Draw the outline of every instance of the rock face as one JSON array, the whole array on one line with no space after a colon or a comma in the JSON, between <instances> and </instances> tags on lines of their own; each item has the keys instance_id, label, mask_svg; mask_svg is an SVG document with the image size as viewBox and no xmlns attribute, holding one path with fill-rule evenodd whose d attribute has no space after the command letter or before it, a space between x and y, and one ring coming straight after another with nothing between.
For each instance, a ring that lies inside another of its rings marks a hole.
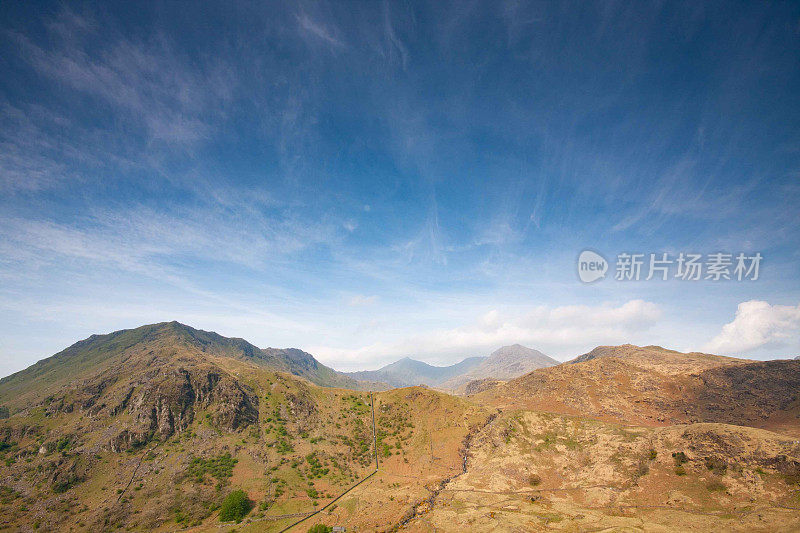
<instances>
[{"instance_id":1,"label":"rock face","mask_svg":"<svg viewBox=\"0 0 800 533\"><path fill-rule=\"evenodd\" d=\"M464 394L468 396L480 393L493 387L499 384L500 381L492 379L482 379L480 380L474 380L467 383L464 388Z\"/></svg>"},{"instance_id":2,"label":"rock face","mask_svg":"<svg viewBox=\"0 0 800 533\"><path fill-rule=\"evenodd\" d=\"M163 440L175 433L186 429L200 410L206 410L212 423L220 429L231 431L258 421L258 397L230 376L215 369L199 368L181 368L168 371L160 376L158 380L151 381L137 390L131 389L122 404L113 410L114 414L129 413L133 419L133 424L123 430L112 439L112 448L119 449L129 446L140 446L156 435Z\"/></svg>"},{"instance_id":3,"label":"rock face","mask_svg":"<svg viewBox=\"0 0 800 533\"><path fill-rule=\"evenodd\" d=\"M64 413L80 412L107 426L107 443L114 451L143 445L155 438L163 440L186 429L201 412L219 431L233 431L258 421L258 396L216 361L220 357L247 361L260 354L260 350L240 339L227 339L216 334L193 329L177 323L164 323L105 335L93 336L0 382L0 393L5 401L19 401L17 409L40 405L49 417Z\"/></svg>"}]
</instances>

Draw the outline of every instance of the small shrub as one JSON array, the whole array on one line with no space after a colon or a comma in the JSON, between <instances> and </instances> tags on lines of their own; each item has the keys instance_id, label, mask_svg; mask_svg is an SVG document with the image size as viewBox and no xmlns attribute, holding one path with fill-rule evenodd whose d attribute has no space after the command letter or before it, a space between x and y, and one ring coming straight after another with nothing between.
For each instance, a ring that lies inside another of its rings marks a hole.
<instances>
[{"instance_id":1,"label":"small shrub","mask_svg":"<svg viewBox=\"0 0 800 533\"><path fill-rule=\"evenodd\" d=\"M317 524L308 529L308 533L331 533L332 531L332 527L327 526L323 524Z\"/></svg>"},{"instance_id":2,"label":"small shrub","mask_svg":"<svg viewBox=\"0 0 800 533\"><path fill-rule=\"evenodd\" d=\"M674 470L675 474L679 476L681 476L686 475L686 471L684 467L682 466L676 466Z\"/></svg>"},{"instance_id":3,"label":"small shrub","mask_svg":"<svg viewBox=\"0 0 800 533\"><path fill-rule=\"evenodd\" d=\"M8 504L12 502L17 499L20 495L13 489L9 487L5 486L0 486L0 504Z\"/></svg>"},{"instance_id":4,"label":"small shrub","mask_svg":"<svg viewBox=\"0 0 800 533\"><path fill-rule=\"evenodd\" d=\"M713 492L718 491L722 491L726 490L726 486L720 482L718 481L710 481L706 486L707 490Z\"/></svg>"},{"instance_id":5,"label":"small shrub","mask_svg":"<svg viewBox=\"0 0 800 533\"><path fill-rule=\"evenodd\" d=\"M654 449L650 449L649 452L648 459L651 461L655 460L657 457L657 451Z\"/></svg>"},{"instance_id":6,"label":"small shrub","mask_svg":"<svg viewBox=\"0 0 800 533\"><path fill-rule=\"evenodd\" d=\"M673 452L672 455L673 458L676 466L680 466L683 464L688 462L688 458L685 454L685 453L681 451L682 452Z\"/></svg>"},{"instance_id":7,"label":"small shrub","mask_svg":"<svg viewBox=\"0 0 800 533\"><path fill-rule=\"evenodd\" d=\"M715 457L705 457L705 465L707 469L723 476L726 472L728 467L727 463L723 460L719 458Z\"/></svg>"},{"instance_id":8,"label":"small shrub","mask_svg":"<svg viewBox=\"0 0 800 533\"><path fill-rule=\"evenodd\" d=\"M219 516L220 520L224 522L232 521L239 522L249 513L253 506L253 502L248 497L246 493L242 490L235 490L228 494L221 504Z\"/></svg>"},{"instance_id":9,"label":"small shrub","mask_svg":"<svg viewBox=\"0 0 800 533\"><path fill-rule=\"evenodd\" d=\"M542 480L540 476L536 474L531 474L529 477L528 481L531 486L537 486L541 484Z\"/></svg>"},{"instance_id":10,"label":"small shrub","mask_svg":"<svg viewBox=\"0 0 800 533\"><path fill-rule=\"evenodd\" d=\"M72 487L73 483L71 480L64 480L66 481L61 481L53 483L52 488L53 492L58 493L64 493Z\"/></svg>"}]
</instances>

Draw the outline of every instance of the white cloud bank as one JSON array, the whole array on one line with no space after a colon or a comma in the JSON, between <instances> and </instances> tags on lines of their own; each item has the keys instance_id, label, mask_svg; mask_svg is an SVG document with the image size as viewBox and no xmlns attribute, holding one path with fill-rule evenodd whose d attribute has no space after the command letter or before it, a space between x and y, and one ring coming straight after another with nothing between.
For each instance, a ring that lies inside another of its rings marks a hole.
<instances>
[{"instance_id":1,"label":"white cloud bank","mask_svg":"<svg viewBox=\"0 0 800 533\"><path fill-rule=\"evenodd\" d=\"M771 305L766 301L751 300L739 304L733 321L724 325L720 333L704 346L704 350L712 353L731 354L744 354L761 348L797 345L800 338L800 306L782 305Z\"/></svg>"},{"instance_id":2,"label":"white cloud bank","mask_svg":"<svg viewBox=\"0 0 800 533\"><path fill-rule=\"evenodd\" d=\"M379 366L404 356L422 357L430 362L449 363L466 356L486 355L500 346L516 343L528 345L549 354L569 353L576 356L583 350L602 344L616 344L630 342L633 336L652 327L661 317L661 310L656 304L641 300L632 300L616 307L608 304L594 306L580 305L553 307L539 306L514 316L505 316L496 310L490 311L471 324L450 329L442 329L407 337L391 343L382 342L351 349L322 346L312 346L307 349L324 362L342 370Z\"/></svg>"}]
</instances>

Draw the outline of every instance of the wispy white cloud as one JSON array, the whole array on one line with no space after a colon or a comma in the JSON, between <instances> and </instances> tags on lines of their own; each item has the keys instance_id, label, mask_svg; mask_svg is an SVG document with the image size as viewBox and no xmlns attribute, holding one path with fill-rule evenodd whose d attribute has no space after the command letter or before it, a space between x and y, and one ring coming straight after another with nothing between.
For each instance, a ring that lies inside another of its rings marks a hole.
<instances>
[{"instance_id":1,"label":"wispy white cloud","mask_svg":"<svg viewBox=\"0 0 800 533\"><path fill-rule=\"evenodd\" d=\"M383 5L384 21L384 33L386 44L387 55L389 59L399 58L399 62L403 70L407 70L409 58L409 53L406 46L396 33L392 20L391 7L388 1L385 1Z\"/></svg>"},{"instance_id":2,"label":"wispy white cloud","mask_svg":"<svg viewBox=\"0 0 800 533\"><path fill-rule=\"evenodd\" d=\"M160 278L169 278L169 274L177 271L174 262L225 263L253 269L279 264L291 256L314 246L333 246L340 238L341 226L333 220L309 220L288 210L277 209L271 214L263 212L258 203L242 200L234 204L222 204L214 197L212 201L186 205L174 205L168 210L139 205L111 209L93 208L71 223L10 216L0 217L0 247L6 260L15 262L20 272L27 271L32 265L65 261L89 263L95 267L103 265Z\"/></svg>"},{"instance_id":3,"label":"wispy white cloud","mask_svg":"<svg viewBox=\"0 0 800 533\"><path fill-rule=\"evenodd\" d=\"M141 125L152 140L181 144L190 144L210 135L208 109L216 113L228 98L235 82L225 67L219 63L196 64L189 68L187 61L176 53L166 39L156 38L149 42L134 41L114 33L112 28L104 28L106 38L101 45L93 38L99 27L94 22L65 9L50 25L53 38L53 45L45 48L22 34L10 34L21 54L39 74L55 80L72 89L99 99L105 104L125 112L128 120Z\"/></svg>"},{"instance_id":4,"label":"wispy white cloud","mask_svg":"<svg viewBox=\"0 0 800 533\"><path fill-rule=\"evenodd\" d=\"M303 11L297 15L297 20L301 31L308 35L311 35L321 40L335 48L345 48L345 43L333 35L335 34L325 25L313 19Z\"/></svg>"}]
</instances>

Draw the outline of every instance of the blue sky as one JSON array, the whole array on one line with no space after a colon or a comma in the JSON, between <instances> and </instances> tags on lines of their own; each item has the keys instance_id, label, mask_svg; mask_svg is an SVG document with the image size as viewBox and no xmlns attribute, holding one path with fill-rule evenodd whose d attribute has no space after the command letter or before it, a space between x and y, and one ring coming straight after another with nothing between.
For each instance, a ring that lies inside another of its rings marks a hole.
<instances>
[{"instance_id":1,"label":"blue sky","mask_svg":"<svg viewBox=\"0 0 800 533\"><path fill-rule=\"evenodd\" d=\"M0 375L20 369L90 334L172 319L266 346L301 347L339 370L373 368L406 355L442 365L518 341L565 360L600 344L637 343L765 358L800 354L800 6L795 3L725 3L321 2L185 4L56 4L6 3L0 25ZM615 281L612 276L587 286L577 279L576 257L588 247L612 261L618 253L760 252L764 257L758 281Z\"/></svg>"}]
</instances>

